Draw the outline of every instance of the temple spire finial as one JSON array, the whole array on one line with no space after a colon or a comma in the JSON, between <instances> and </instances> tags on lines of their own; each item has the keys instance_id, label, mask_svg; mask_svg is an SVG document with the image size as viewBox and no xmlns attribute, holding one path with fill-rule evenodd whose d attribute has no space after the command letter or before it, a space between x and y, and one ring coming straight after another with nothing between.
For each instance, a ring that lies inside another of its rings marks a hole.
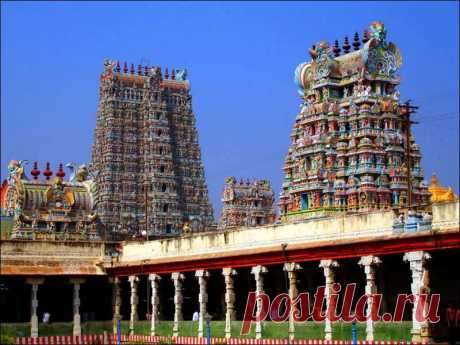
<instances>
[{"instance_id":1,"label":"temple spire finial","mask_svg":"<svg viewBox=\"0 0 460 345\"><path fill-rule=\"evenodd\" d=\"M359 50L360 46L360 41L358 32L355 32L354 39L352 44L354 48L355 52L357 50Z\"/></svg>"},{"instance_id":2,"label":"temple spire finial","mask_svg":"<svg viewBox=\"0 0 460 345\"><path fill-rule=\"evenodd\" d=\"M65 177L65 173L63 169L63 165L64 164L60 163L58 169L58 173L57 171L56 176L62 179Z\"/></svg>"},{"instance_id":3,"label":"temple spire finial","mask_svg":"<svg viewBox=\"0 0 460 345\"><path fill-rule=\"evenodd\" d=\"M333 52L335 57L341 56L340 55L341 49L340 49L338 40L335 40L333 48Z\"/></svg>"},{"instance_id":4,"label":"temple spire finial","mask_svg":"<svg viewBox=\"0 0 460 345\"><path fill-rule=\"evenodd\" d=\"M34 180L37 180L39 175L40 175L40 170L38 168L38 162L36 161L35 160L33 168L31 172L31 176L32 175Z\"/></svg>"},{"instance_id":5,"label":"temple spire finial","mask_svg":"<svg viewBox=\"0 0 460 345\"><path fill-rule=\"evenodd\" d=\"M363 34L362 43L364 44L368 42L369 40L369 33L368 29L365 29Z\"/></svg>"},{"instance_id":6,"label":"temple spire finial","mask_svg":"<svg viewBox=\"0 0 460 345\"><path fill-rule=\"evenodd\" d=\"M43 171L43 175L46 177L46 181L47 179L48 181L53 174L52 170L50 168L50 162L46 162L46 168L44 172Z\"/></svg>"},{"instance_id":7,"label":"temple spire finial","mask_svg":"<svg viewBox=\"0 0 460 345\"><path fill-rule=\"evenodd\" d=\"M342 47L345 54L348 54L350 51L350 47L351 47L349 43L348 36L345 36L344 41L343 47Z\"/></svg>"}]
</instances>

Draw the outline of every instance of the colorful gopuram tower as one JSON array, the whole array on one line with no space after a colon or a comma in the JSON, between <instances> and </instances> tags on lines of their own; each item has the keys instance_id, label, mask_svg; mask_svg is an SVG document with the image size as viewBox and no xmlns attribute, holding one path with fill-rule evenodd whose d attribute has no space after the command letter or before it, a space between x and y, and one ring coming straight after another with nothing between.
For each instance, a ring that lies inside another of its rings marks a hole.
<instances>
[{"instance_id":1,"label":"colorful gopuram tower","mask_svg":"<svg viewBox=\"0 0 460 345\"><path fill-rule=\"evenodd\" d=\"M100 78L100 95L92 156L91 168L98 186L98 196L97 211L102 222L109 230L116 232L128 229L131 234L147 229L149 235L171 235L178 234L186 224L193 231L203 231L213 224L213 212L209 201L194 116L191 102L190 85L185 70L165 69L164 73L157 67L130 66L126 64L121 68L119 62L106 60L104 69Z\"/></svg>"},{"instance_id":2,"label":"colorful gopuram tower","mask_svg":"<svg viewBox=\"0 0 460 345\"><path fill-rule=\"evenodd\" d=\"M274 193L268 180L264 180L242 181L238 182L233 176L226 179L225 187L222 194L222 198L223 206L219 223L218 228L223 229L233 227L245 226L248 227L266 225L274 223L276 217L276 213L273 206L274 200Z\"/></svg>"},{"instance_id":3,"label":"colorful gopuram tower","mask_svg":"<svg viewBox=\"0 0 460 345\"><path fill-rule=\"evenodd\" d=\"M386 40L386 29L382 23L374 21L365 32L362 47L357 32L351 45L345 37L342 56L337 40L331 48L324 40L310 49L311 61L300 64L295 71L295 77L302 103L291 134L291 141L284 167L285 176L279 203L283 221L330 215L339 212L368 212L373 210L422 205L429 201L430 195L423 180L424 176L420 164L421 157L419 148L410 131L410 119L411 107L406 104L400 104L400 95L397 89L400 79L396 74L402 62L401 55L397 47Z\"/></svg>"}]
</instances>

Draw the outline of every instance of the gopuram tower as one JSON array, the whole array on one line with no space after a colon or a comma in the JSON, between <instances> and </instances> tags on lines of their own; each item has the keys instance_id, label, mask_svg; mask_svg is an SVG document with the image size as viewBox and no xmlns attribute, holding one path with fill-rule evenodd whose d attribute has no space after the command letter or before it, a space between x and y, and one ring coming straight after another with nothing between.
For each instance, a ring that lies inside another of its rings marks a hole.
<instances>
[{"instance_id":1,"label":"gopuram tower","mask_svg":"<svg viewBox=\"0 0 460 345\"><path fill-rule=\"evenodd\" d=\"M209 201L194 116L191 104L190 86L185 70L165 70L163 74L158 67L129 66L125 63L121 68L119 62L106 60L100 79L100 95L93 148L91 169L95 177L98 188L97 212L102 223L112 232L123 231L135 235L146 229L149 235L174 235L179 233L185 226L192 231L202 231L214 223L212 208Z\"/></svg>"},{"instance_id":2,"label":"gopuram tower","mask_svg":"<svg viewBox=\"0 0 460 345\"><path fill-rule=\"evenodd\" d=\"M374 210L423 205L428 203L430 195L423 180L424 176L420 164L421 157L419 148L410 131L410 115L412 107L407 104L400 104L398 86L400 79L396 74L402 62L398 47L386 41L386 30L381 22L373 22L365 33L362 47L357 32L352 43L353 51L347 37L344 42L342 56L337 40L331 48L324 40L310 49L311 61L300 64L295 71L295 79L302 102L291 133L291 141L284 167L285 176L279 202L282 221L333 215L339 212L368 212Z\"/></svg>"}]
</instances>

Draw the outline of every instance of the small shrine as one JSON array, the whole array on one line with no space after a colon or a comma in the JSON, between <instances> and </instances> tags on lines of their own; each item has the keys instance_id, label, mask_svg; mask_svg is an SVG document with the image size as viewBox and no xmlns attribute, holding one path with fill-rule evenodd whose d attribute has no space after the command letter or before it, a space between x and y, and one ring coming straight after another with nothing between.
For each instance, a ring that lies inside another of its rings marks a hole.
<instances>
[{"instance_id":1,"label":"small shrine","mask_svg":"<svg viewBox=\"0 0 460 345\"><path fill-rule=\"evenodd\" d=\"M400 79L397 72L402 63L401 53L394 43L387 42L387 32L382 22L373 22L365 32L362 41L356 32L352 43L345 37L342 54L337 39L332 46L323 41L310 48L311 61L302 63L295 69L295 79L302 102L291 133L291 143L285 160L284 171L285 175L279 202L282 221L328 216L342 212L355 213L411 206L423 206L429 202L430 194L424 181L424 174L420 164L421 157L420 150L410 130L410 115L413 108L407 103L400 103L400 94L398 90Z\"/></svg>"},{"instance_id":2,"label":"small shrine","mask_svg":"<svg viewBox=\"0 0 460 345\"><path fill-rule=\"evenodd\" d=\"M435 203L440 202L450 202L458 200L458 198L454 193L451 187L446 188L441 186L436 175L437 174L433 174L431 179L431 183L428 187L428 190L431 194L431 202Z\"/></svg>"},{"instance_id":3,"label":"small shrine","mask_svg":"<svg viewBox=\"0 0 460 345\"><path fill-rule=\"evenodd\" d=\"M225 186L222 195L223 206L220 221L218 227L220 229L243 226L251 227L254 226L266 225L274 223L276 217L276 213L273 206L274 200L274 193L268 180L264 180L242 181L238 182L234 177L228 177L225 182Z\"/></svg>"},{"instance_id":4,"label":"small shrine","mask_svg":"<svg viewBox=\"0 0 460 345\"><path fill-rule=\"evenodd\" d=\"M85 165L77 166L71 163L67 165L73 172L69 181L64 180L65 173L61 163L54 177L48 161L46 168L43 172L44 179L39 179L41 172L36 161L30 173L34 178L30 179L26 176L24 168L28 161L12 160L8 166L8 177L3 183L1 189L1 210L2 216L12 218L12 226L9 237L13 239L64 240L99 240L102 229L94 209L94 203L96 191L95 185L89 177L89 172Z\"/></svg>"}]
</instances>

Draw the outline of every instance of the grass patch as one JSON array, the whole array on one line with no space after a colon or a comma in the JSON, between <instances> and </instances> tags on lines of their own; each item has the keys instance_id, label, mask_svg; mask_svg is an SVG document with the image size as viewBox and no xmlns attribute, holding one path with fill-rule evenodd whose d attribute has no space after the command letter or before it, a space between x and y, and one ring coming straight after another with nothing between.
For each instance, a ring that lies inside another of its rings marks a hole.
<instances>
[{"instance_id":1,"label":"grass patch","mask_svg":"<svg viewBox=\"0 0 460 345\"><path fill-rule=\"evenodd\" d=\"M411 322L389 323L377 322L374 326L374 331L375 339L380 340L410 340L410 332ZM296 324L296 338L301 339L324 339L324 323L307 322L302 324ZM2 344L15 337L26 336L30 336L30 325L27 323L2 323L0 326L0 333L2 336ZM50 335L72 335L72 322L58 322L46 325L39 323L39 335L45 336ZM267 321L263 323L263 334L264 338L271 338L284 339L288 338L288 322L279 324ZM111 321L91 321L82 323L82 334L102 334L105 332L111 334L113 330ZM333 339L344 340L351 339L351 324L342 322L333 324ZM198 323L190 321L181 321L179 328L180 335L185 336L197 336L198 330ZM157 335L166 336L172 336L173 321L159 321L156 326ZM211 337L225 337L225 321L211 321ZM253 323L248 336L240 336L242 321L234 321L232 324L232 337L251 338L255 338L255 326ZM150 321L143 320L135 322L135 334L142 335L150 335ZM358 339L365 339L365 323L359 323L357 326L357 333ZM121 321L121 329L123 334L128 334L129 330L129 321Z\"/></svg>"}]
</instances>

